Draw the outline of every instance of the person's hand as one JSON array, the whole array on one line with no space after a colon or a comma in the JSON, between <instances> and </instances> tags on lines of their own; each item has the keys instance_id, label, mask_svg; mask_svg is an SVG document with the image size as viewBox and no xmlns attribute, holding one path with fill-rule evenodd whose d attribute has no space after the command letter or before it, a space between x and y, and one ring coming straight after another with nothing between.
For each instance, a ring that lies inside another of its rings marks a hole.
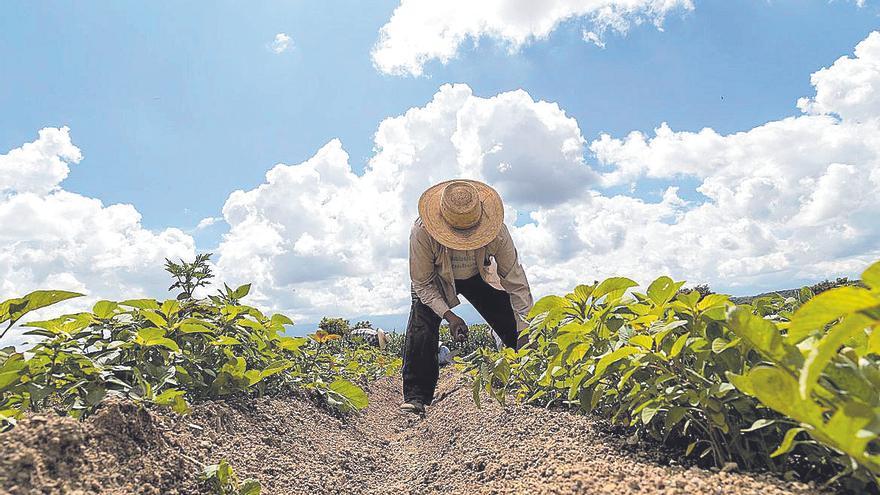
<instances>
[{"instance_id":1,"label":"person's hand","mask_svg":"<svg viewBox=\"0 0 880 495\"><path fill-rule=\"evenodd\" d=\"M448 322L451 335L456 342L463 342L467 340L468 328L464 320L459 317L450 310L449 310L444 314L444 318Z\"/></svg>"}]
</instances>

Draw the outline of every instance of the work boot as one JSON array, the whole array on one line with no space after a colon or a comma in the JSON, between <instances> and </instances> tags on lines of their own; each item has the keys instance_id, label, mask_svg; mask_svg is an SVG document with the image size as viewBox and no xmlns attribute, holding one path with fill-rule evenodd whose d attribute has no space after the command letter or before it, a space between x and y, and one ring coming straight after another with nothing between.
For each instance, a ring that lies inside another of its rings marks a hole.
<instances>
[{"instance_id":1,"label":"work boot","mask_svg":"<svg viewBox=\"0 0 880 495\"><path fill-rule=\"evenodd\" d=\"M425 407L423 403L418 400L415 399L402 403L399 409L403 411L421 415L425 413Z\"/></svg>"}]
</instances>

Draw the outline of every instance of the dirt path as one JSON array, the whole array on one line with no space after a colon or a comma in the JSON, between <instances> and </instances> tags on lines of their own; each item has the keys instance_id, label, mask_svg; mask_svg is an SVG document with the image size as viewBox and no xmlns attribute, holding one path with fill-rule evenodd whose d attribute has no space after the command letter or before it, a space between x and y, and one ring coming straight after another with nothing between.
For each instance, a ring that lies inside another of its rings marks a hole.
<instances>
[{"instance_id":1,"label":"dirt path","mask_svg":"<svg viewBox=\"0 0 880 495\"><path fill-rule=\"evenodd\" d=\"M487 400L479 410L455 373L443 373L436 402L424 419L396 411L400 400L400 379L387 379L374 383L369 391L371 403L363 415L345 422L299 399L262 399L238 405L223 402L201 405L187 418L141 410L128 402L112 402L83 424L67 418L35 416L24 420L13 432L0 435L0 493L129 493L184 494L204 492L198 480L199 462L212 463L226 457L242 477L253 477L262 481L264 494L322 493L383 494L464 493L602 493L762 494L817 493L815 488L766 476L684 469L667 456L645 448L626 446L622 439L601 433L589 417L513 405L504 408Z\"/></svg>"}]
</instances>

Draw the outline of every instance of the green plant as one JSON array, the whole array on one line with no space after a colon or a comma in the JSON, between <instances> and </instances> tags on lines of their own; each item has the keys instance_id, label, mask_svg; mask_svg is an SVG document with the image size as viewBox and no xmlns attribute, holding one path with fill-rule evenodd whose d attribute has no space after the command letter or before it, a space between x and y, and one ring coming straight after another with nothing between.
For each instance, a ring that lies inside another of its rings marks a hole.
<instances>
[{"instance_id":1,"label":"green plant","mask_svg":"<svg viewBox=\"0 0 880 495\"><path fill-rule=\"evenodd\" d=\"M467 339L463 342L455 342L452 338L447 325L442 325L440 329L440 341L445 345L451 349L459 349L459 354L468 354L482 348L492 349L496 349L496 342L491 329L488 324L475 324L469 326Z\"/></svg>"},{"instance_id":2,"label":"green plant","mask_svg":"<svg viewBox=\"0 0 880 495\"><path fill-rule=\"evenodd\" d=\"M195 289L209 285L209 281L213 276L208 261L213 253L203 253L197 255L194 261L190 263L180 260L180 264L172 262L166 258L165 270L169 272L176 280L167 290L181 289L183 291L176 297L179 299L192 299Z\"/></svg>"},{"instance_id":3,"label":"green plant","mask_svg":"<svg viewBox=\"0 0 880 495\"><path fill-rule=\"evenodd\" d=\"M165 266L178 281L171 287L183 289L176 299L161 301L145 299L97 302L90 312L77 313L25 324L29 334L44 338L25 355L8 348L0 352L0 426L8 427L27 410L51 408L78 418L90 413L107 394L123 395L137 401L170 407L181 414L187 412L191 402L239 394L255 395L297 393L317 398L342 413L366 407L366 393L355 383L365 383L398 364L394 357L350 346L343 348L332 341L340 337L320 331L309 337L283 336L285 326L294 323L282 314L265 315L258 309L241 303L251 286L225 287L214 295L198 300L192 292L211 276L207 256L199 256L194 263Z\"/></svg>"},{"instance_id":4,"label":"green plant","mask_svg":"<svg viewBox=\"0 0 880 495\"><path fill-rule=\"evenodd\" d=\"M699 293L700 297L702 298L714 293L716 292L712 291L708 284L700 284L693 287L684 287L679 289L679 293L687 294L691 292L695 292Z\"/></svg>"},{"instance_id":5,"label":"green plant","mask_svg":"<svg viewBox=\"0 0 880 495\"><path fill-rule=\"evenodd\" d=\"M823 292L799 306L790 317L776 322L753 315L744 308L738 308L731 313L732 328L760 357L762 363L745 373L729 375L731 382L740 390L760 400L764 405L798 422L787 433L778 453L788 452L797 446L817 442L848 458L843 475L867 471L877 481L880 474L880 330L880 261L868 268L861 277L868 288L843 285Z\"/></svg>"},{"instance_id":6,"label":"green plant","mask_svg":"<svg viewBox=\"0 0 880 495\"><path fill-rule=\"evenodd\" d=\"M318 327L328 333L336 335L345 336L350 332L351 328L348 320L341 318L335 318L323 317L319 323Z\"/></svg>"},{"instance_id":7,"label":"green plant","mask_svg":"<svg viewBox=\"0 0 880 495\"><path fill-rule=\"evenodd\" d=\"M810 286L810 290L815 294L818 294L827 290L833 289L833 288L851 285L859 285L859 281L852 281L845 277L837 277L835 281L826 280L817 283Z\"/></svg>"},{"instance_id":8,"label":"green plant","mask_svg":"<svg viewBox=\"0 0 880 495\"><path fill-rule=\"evenodd\" d=\"M82 296L83 294L68 291L46 290L39 290L30 293L20 298L14 298L0 302L0 324L6 323L7 325L0 334L0 339L2 339L11 327L25 315L30 312L69 299Z\"/></svg>"},{"instance_id":9,"label":"green plant","mask_svg":"<svg viewBox=\"0 0 880 495\"><path fill-rule=\"evenodd\" d=\"M880 432L878 410L880 332L874 333L880 308L880 262L863 274L871 290L845 286L814 297L809 288L788 299L775 295L754 299L751 305L735 306L726 295L679 291L683 284L663 276L652 282L645 293L635 291L636 282L619 276L591 285L582 285L566 296L547 296L536 303L530 315L529 345L519 351L477 351L465 359L465 368L472 377L475 402L481 389L502 403L509 393L526 402L567 405L595 413L632 428L633 434L682 446L686 453L719 465L735 461L740 468L850 475L845 482L863 487L877 476L876 438Z\"/></svg>"},{"instance_id":10,"label":"green plant","mask_svg":"<svg viewBox=\"0 0 880 495\"><path fill-rule=\"evenodd\" d=\"M252 479L246 479L240 483L234 470L224 458L218 464L206 466L202 474L202 478L208 485L215 495L259 495L261 492L261 485L259 481Z\"/></svg>"}]
</instances>

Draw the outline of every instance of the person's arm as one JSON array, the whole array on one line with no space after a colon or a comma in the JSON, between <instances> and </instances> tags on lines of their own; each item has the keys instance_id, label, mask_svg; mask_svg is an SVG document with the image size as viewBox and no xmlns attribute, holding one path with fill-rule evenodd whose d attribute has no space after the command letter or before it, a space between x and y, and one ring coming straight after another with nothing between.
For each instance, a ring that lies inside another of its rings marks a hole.
<instances>
[{"instance_id":1,"label":"person's arm","mask_svg":"<svg viewBox=\"0 0 880 495\"><path fill-rule=\"evenodd\" d=\"M414 291L419 300L430 308L443 319L450 309L443 297L435 281L436 274L433 253L429 235L418 222L411 229L409 248L409 261L410 275Z\"/></svg>"},{"instance_id":2,"label":"person's arm","mask_svg":"<svg viewBox=\"0 0 880 495\"><path fill-rule=\"evenodd\" d=\"M439 316L447 321L449 325L450 332L456 341L466 340L468 329L466 323L449 308L435 281L436 273L433 253L430 236L418 222L411 229L409 252L410 274L414 291L421 302L429 307Z\"/></svg>"},{"instance_id":3,"label":"person's arm","mask_svg":"<svg viewBox=\"0 0 880 495\"><path fill-rule=\"evenodd\" d=\"M521 317L518 321L518 331L525 327L524 320L533 305L533 300L528 281L524 270L518 259L518 254L506 225L502 225L498 246L494 255L497 265L497 269L501 285L510 295L512 308Z\"/></svg>"}]
</instances>

